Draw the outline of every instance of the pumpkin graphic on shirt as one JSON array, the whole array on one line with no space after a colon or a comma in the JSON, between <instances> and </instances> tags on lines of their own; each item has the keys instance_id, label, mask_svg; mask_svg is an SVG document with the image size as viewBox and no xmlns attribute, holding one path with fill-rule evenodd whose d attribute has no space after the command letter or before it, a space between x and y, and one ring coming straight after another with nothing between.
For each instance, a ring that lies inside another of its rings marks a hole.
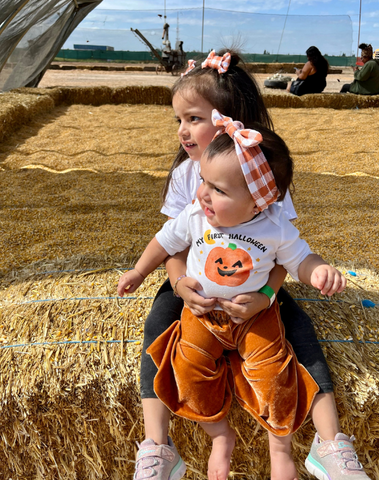
<instances>
[{"instance_id":1,"label":"pumpkin graphic on shirt","mask_svg":"<svg viewBox=\"0 0 379 480\"><path fill-rule=\"evenodd\" d=\"M241 285L246 282L250 275L250 272L253 268L253 263L249 254L245 250L238 248L235 244L231 243L226 248L218 247L212 249L207 258L205 265L205 276L211 281L219 285L234 287Z\"/></svg>"}]
</instances>

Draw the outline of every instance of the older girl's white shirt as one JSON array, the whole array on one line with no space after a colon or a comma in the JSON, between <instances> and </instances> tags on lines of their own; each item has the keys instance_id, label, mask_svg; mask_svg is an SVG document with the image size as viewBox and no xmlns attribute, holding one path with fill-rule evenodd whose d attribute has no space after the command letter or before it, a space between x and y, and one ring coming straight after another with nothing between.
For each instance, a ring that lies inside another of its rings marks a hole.
<instances>
[{"instance_id":1,"label":"older girl's white shirt","mask_svg":"<svg viewBox=\"0 0 379 480\"><path fill-rule=\"evenodd\" d=\"M171 182L167 193L165 202L161 210L162 213L172 218L177 218L180 213L184 210L186 206L192 203L196 198L196 193L201 183L200 176L200 162L187 159L173 171ZM297 218L297 216L289 191L282 202L277 202L276 204L281 207L285 217L292 221Z\"/></svg>"}]
</instances>

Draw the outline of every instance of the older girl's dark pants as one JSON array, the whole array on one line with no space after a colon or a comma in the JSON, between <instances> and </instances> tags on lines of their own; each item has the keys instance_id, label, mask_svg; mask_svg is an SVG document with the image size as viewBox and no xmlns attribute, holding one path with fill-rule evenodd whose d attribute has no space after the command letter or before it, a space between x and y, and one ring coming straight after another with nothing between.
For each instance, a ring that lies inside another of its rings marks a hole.
<instances>
[{"instance_id":1,"label":"older girl's dark pants","mask_svg":"<svg viewBox=\"0 0 379 480\"><path fill-rule=\"evenodd\" d=\"M280 306L280 313L285 329L285 336L292 346L299 362L308 370L320 388L319 393L333 392L333 386L326 361L316 336L310 317L305 313L285 290L281 288L278 293L277 299ZM158 336L171 326L174 321L180 319L183 303L182 299L174 297L170 283L167 279L158 292L145 323L143 349L141 363L141 398L157 398L153 385L157 369L150 355L146 354L146 350Z\"/></svg>"}]
</instances>

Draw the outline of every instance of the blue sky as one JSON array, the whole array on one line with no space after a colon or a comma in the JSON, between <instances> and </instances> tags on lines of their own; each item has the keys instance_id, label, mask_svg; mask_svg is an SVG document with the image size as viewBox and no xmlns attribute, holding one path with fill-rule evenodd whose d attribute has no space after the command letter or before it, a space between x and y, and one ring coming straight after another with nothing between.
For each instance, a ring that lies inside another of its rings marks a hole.
<instances>
[{"instance_id":1,"label":"blue sky","mask_svg":"<svg viewBox=\"0 0 379 480\"><path fill-rule=\"evenodd\" d=\"M261 53L265 50L275 54L303 54L310 45L317 45L324 54L339 55L343 53L347 55L356 54L357 49L360 0L272 0L268 2L264 0L231 2L227 0L205 0L204 30L202 30L202 14L203 0L188 0L184 1L170 0L105 0L87 16L66 42L64 48L73 48L73 43L99 44L112 46L117 50L148 50L135 36L129 28L138 28L155 47L160 47L163 21L157 14L163 14L165 3L167 20L170 25L170 38L173 48L178 34L185 51L195 50L199 52L203 44L203 51L230 45L236 41L245 53ZM360 41L373 44L374 49L379 48L379 0L362 0L362 14L360 36ZM285 17L289 8L289 16Z\"/></svg>"}]
</instances>

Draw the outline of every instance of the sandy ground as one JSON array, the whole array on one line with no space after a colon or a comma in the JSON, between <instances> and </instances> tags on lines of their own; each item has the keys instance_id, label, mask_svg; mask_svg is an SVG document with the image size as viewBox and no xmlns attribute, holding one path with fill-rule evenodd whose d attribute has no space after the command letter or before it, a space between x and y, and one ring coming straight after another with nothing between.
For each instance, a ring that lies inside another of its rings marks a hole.
<instances>
[{"instance_id":1,"label":"sandy ground","mask_svg":"<svg viewBox=\"0 0 379 480\"><path fill-rule=\"evenodd\" d=\"M38 86L42 88L46 87L65 86L101 86L118 87L134 85L145 85L164 86L171 87L178 77L165 73L143 72L97 71L74 69L76 70L47 70L42 80ZM353 81L353 73L351 68L344 68L342 74L330 74L327 78L327 86L324 91L330 93L339 92L343 83L349 83ZM263 92L266 91L270 93L286 94L286 92L279 89L265 88L263 83L271 74L254 74ZM295 78L295 75L289 75Z\"/></svg>"}]
</instances>

